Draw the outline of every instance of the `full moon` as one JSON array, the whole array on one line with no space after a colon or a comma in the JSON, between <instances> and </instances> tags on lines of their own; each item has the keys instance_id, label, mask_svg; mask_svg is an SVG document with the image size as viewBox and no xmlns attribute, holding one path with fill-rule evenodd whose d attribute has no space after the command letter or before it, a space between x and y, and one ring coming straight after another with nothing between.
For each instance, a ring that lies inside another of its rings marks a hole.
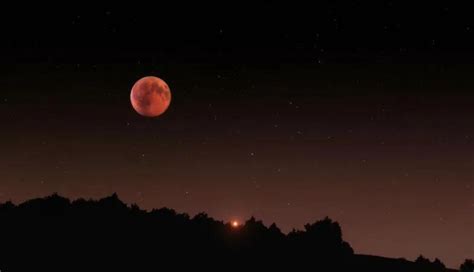
<instances>
[{"instance_id":1,"label":"full moon","mask_svg":"<svg viewBox=\"0 0 474 272\"><path fill-rule=\"evenodd\" d=\"M132 88L130 96L131 103L136 112L143 116L150 117L156 117L164 113L167 109L171 101L171 94L170 89L166 82L161 79L157 77L152 76L148 76L142 78L135 83Z\"/></svg>"}]
</instances>

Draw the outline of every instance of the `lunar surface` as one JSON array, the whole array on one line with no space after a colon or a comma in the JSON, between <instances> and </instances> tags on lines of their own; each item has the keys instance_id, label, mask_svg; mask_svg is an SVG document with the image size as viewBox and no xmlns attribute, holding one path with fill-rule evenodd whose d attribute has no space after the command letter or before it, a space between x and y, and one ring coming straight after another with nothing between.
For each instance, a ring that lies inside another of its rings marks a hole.
<instances>
[{"instance_id":1,"label":"lunar surface","mask_svg":"<svg viewBox=\"0 0 474 272\"><path fill-rule=\"evenodd\" d=\"M131 103L136 112L143 116L150 117L156 117L162 115L166 111L170 104L171 100L171 94L170 89L166 82L161 79L157 77L152 76L148 76L142 78L136 82L132 88L130 96Z\"/></svg>"}]
</instances>

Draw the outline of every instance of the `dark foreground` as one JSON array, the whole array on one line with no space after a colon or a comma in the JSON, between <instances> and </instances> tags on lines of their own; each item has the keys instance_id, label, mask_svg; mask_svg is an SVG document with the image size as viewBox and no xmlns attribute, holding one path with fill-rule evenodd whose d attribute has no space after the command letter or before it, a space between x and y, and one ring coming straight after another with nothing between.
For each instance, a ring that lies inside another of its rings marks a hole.
<instances>
[{"instance_id":1,"label":"dark foreground","mask_svg":"<svg viewBox=\"0 0 474 272\"><path fill-rule=\"evenodd\" d=\"M178 214L172 210L165 208L149 212L141 210L135 205L129 207L123 203L114 195L97 201L87 200L70 201L57 195L53 195L46 198L30 200L17 206L8 202L0 205L0 268L1 272L19 271L179 271L191 269L197 271L279 271L284 269L288 271L406 271L421 272L450 271L438 260L431 262L423 257L414 262L401 259L393 259L355 254L349 244L343 240L340 225L328 218L305 226L305 231L294 231L285 236L274 224L268 227L252 218L243 225L237 228L211 218L204 214L200 214L192 218L185 214Z\"/></svg>"}]
</instances>

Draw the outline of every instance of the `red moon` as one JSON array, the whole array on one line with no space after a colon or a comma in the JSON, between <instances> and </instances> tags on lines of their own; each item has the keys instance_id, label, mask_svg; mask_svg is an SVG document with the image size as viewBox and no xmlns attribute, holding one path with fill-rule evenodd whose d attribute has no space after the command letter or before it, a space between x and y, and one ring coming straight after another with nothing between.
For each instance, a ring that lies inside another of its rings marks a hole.
<instances>
[{"instance_id":1,"label":"red moon","mask_svg":"<svg viewBox=\"0 0 474 272\"><path fill-rule=\"evenodd\" d=\"M171 94L170 89L166 82L161 79L157 77L152 76L148 76L142 78L136 82L132 88L130 96L131 103L136 112L143 116L150 117L156 117L164 113L167 109L171 101Z\"/></svg>"}]
</instances>

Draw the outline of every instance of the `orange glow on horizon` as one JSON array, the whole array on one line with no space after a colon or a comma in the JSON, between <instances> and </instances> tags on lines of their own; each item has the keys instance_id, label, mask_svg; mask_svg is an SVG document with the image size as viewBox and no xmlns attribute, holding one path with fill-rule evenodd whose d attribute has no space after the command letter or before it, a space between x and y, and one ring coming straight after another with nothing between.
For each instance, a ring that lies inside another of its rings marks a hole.
<instances>
[{"instance_id":1,"label":"orange glow on horizon","mask_svg":"<svg viewBox=\"0 0 474 272\"><path fill-rule=\"evenodd\" d=\"M231 220L231 226L235 228L239 227L240 224L239 223L237 220L233 220L232 222Z\"/></svg>"}]
</instances>

